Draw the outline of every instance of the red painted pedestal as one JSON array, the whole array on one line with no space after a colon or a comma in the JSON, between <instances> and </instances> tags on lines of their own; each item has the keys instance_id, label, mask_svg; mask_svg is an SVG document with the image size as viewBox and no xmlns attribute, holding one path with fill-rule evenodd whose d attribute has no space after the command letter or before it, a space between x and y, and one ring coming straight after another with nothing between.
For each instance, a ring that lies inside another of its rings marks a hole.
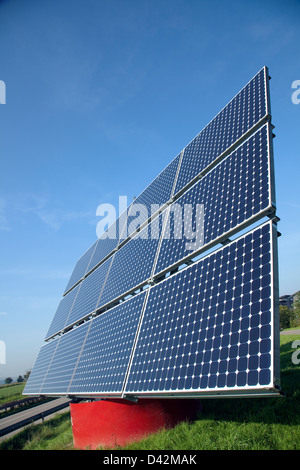
<instances>
[{"instance_id":1,"label":"red painted pedestal","mask_svg":"<svg viewBox=\"0 0 300 470\"><path fill-rule=\"evenodd\" d=\"M170 428L183 421L194 419L200 410L200 402L197 400L175 399L143 399L135 403L125 400L105 400L70 404L73 435L74 447L79 449L92 448L121 446L130 442L139 440L147 435L157 431L163 428Z\"/></svg>"}]
</instances>

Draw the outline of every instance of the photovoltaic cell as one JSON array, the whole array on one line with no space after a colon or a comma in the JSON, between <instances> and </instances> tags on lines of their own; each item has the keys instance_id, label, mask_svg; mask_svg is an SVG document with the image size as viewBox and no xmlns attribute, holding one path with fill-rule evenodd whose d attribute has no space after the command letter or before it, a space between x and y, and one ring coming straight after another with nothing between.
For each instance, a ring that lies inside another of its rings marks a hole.
<instances>
[{"instance_id":1,"label":"photovoltaic cell","mask_svg":"<svg viewBox=\"0 0 300 470\"><path fill-rule=\"evenodd\" d=\"M115 299L124 295L129 291L133 290L143 284L150 278L156 254L163 223L162 215L159 215L153 222L148 225L133 238L87 276L73 289L62 299L59 307L46 337L47 338L59 333L64 328L69 327Z\"/></svg>"},{"instance_id":2,"label":"photovoltaic cell","mask_svg":"<svg viewBox=\"0 0 300 470\"><path fill-rule=\"evenodd\" d=\"M273 342L272 332L273 324L272 290L271 272L272 268L272 226L269 222L202 259L151 288L141 326L125 391L140 396L144 394L153 394L186 393L232 389L260 388L273 386L272 354Z\"/></svg>"},{"instance_id":3,"label":"photovoltaic cell","mask_svg":"<svg viewBox=\"0 0 300 470\"><path fill-rule=\"evenodd\" d=\"M151 216L151 206L157 205L157 209L165 204L170 199L173 194L175 179L177 172L180 160L180 153L160 174L134 201L133 206L138 207L139 204L143 205L147 210L147 215L149 219ZM147 219L146 217L140 216L139 219L143 224ZM129 216L128 223L129 225L133 217L134 216Z\"/></svg>"},{"instance_id":4,"label":"photovoltaic cell","mask_svg":"<svg viewBox=\"0 0 300 470\"><path fill-rule=\"evenodd\" d=\"M47 339L92 313L92 312L147 281L150 277L162 229L162 216L158 216L156 220L148 225L126 244L86 277L62 299L46 336Z\"/></svg>"},{"instance_id":5,"label":"photovoltaic cell","mask_svg":"<svg viewBox=\"0 0 300 470\"><path fill-rule=\"evenodd\" d=\"M270 186L269 163L270 159L268 141L268 125L266 124L231 154L223 160L189 190L180 197L170 208L170 215L161 246L155 272L157 274L188 255L215 240L266 210L272 207ZM186 230L188 225L192 225L192 233L197 235L192 239L187 236L188 230ZM197 211L198 204L202 204L202 212ZM189 214L186 210L191 209Z\"/></svg>"},{"instance_id":6,"label":"photovoltaic cell","mask_svg":"<svg viewBox=\"0 0 300 470\"><path fill-rule=\"evenodd\" d=\"M145 292L143 292L93 319L88 335L73 378L68 392L77 395L84 394L121 394L132 348L145 296Z\"/></svg>"},{"instance_id":7,"label":"photovoltaic cell","mask_svg":"<svg viewBox=\"0 0 300 470\"><path fill-rule=\"evenodd\" d=\"M145 298L146 292L142 292L119 305L85 323L43 346L40 351L33 371L30 376L25 388L26 394L43 394L47 395L82 394L121 394L137 328Z\"/></svg>"},{"instance_id":8,"label":"photovoltaic cell","mask_svg":"<svg viewBox=\"0 0 300 470\"><path fill-rule=\"evenodd\" d=\"M48 331L46 335L46 340L52 336L63 329L65 326L71 310L74 303L79 290L80 290L81 284L78 284L64 297L61 300L55 314Z\"/></svg>"},{"instance_id":9,"label":"photovoltaic cell","mask_svg":"<svg viewBox=\"0 0 300 470\"><path fill-rule=\"evenodd\" d=\"M50 364L58 343L58 339L57 339L45 344L41 347L33 368L31 372L28 380L24 388L23 394L27 395L31 394L38 395L40 394L41 386L49 368Z\"/></svg>"},{"instance_id":10,"label":"photovoltaic cell","mask_svg":"<svg viewBox=\"0 0 300 470\"><path fill-rule=\"evenodd\" d=\"M67 319L66 320L66 325L70 325L92 313L96 309L98 302L100 296L105 284L106 279L108 275L111 265L113 261L113 258L109 258L88 276L82 281L81 289L76 297L75 301Z\"/></svg>"},{"instance_id":11,"label":"photovoltaic cell","mask_svg":"<svg viewBox=\"0 0 300 470\"><path fill-rule=\"evenodd\" d=\"M56 395L63 395L68 393L69 384L75 369L80 352L83 346L89 326L88 322L79 327L72 330L59 337L57 347L51 361L50 366L44 378L40 392L40 394Z\"/></svg>"},{"instance_id":12,"label":"photovoltaic cell","mask_svg":"<svg viewBox=\"0 0 300 470\"><path fill-rule=\"evenodd\" d=\"M116 239L112 239L101 237L98 241L96 248L91 260L88 270L89 271L95 267L107 254L115 249L122 240L132 235L132 231L148 220L152 215L151 210L153 205L158 206L156 210L167 202L171 196L174 184L180 158L179 154L138 197L134 201L127 209L127 220L124 226L124 218L118 218L116 222L113 224L116 235ZM139 205L143 205L145 210L140 212ZM134 219L138 220L136 226L132 223ZM131 225L134 228L130 229Z\"/></svg>"},{"instance_id":13,"label":"photovoltaic cell","mask_svg":"<svg viewBox=\"0 0 300 470\"><path fill-rule=\"evenodd\" d=\"M93 269L100 263L109 255L113 252L114 249L118 246L121 235L122 229L122 225L120 228L119 219L118 219L110 226L110 230L109 230L101 236L99 238L97 241L95 250L88 266L87 272L89 272Z\"/></svg>"},{"instance_id":14,"label":"photovoltaic cell","mask_svg":"<svg viewBox=\"0 0 300 470\"><path fill-rule=\"evenodd\" d=\"M74 269L69 281L66 287L64 294L70 290L76 283L82 279L87 269L94 251L96 246L96 241L84 254L77 262Z\"/></svg>"},{"instance_id":15,"label":"photovoltaic cell","mask_svg":"<svg viewBox=\"0 0 300 470\"><path fill-rule=\"evenodd\" d=\"M240 138L261 120L268 113L266 85L268 81L267 73L267 69L264 67L230 102L192 141L184 150L183 160L181 165L175 192L176 194Z\"/></svg>"},{"instance_id":16,"label":"photovoltaic cell","mask_svg":"<svg viewBox=\"0 0 300 470\"><path fill-rule=\"evenodd\" d=\"M114 299L130 291L144 283L150 278L157 250L162 224L162 217L159 216L156 221L148 225L132 239L116 252L103 290L98 303L97 308L102 307ZM151 235L154 224L158 229L157 239Z\"/></svg>"},{"instance_id":17,"label":"photovoltaic cell","mask_svg":"<svg viewBox=\"0 0 300 470\"><path fill-rule=\"evenodd\" d=\"M106 232L99 237L94 243L78 261L75 267L71 277L65 290L64 295L79 281L81 280L90 272L102 261L113 252L113 251L117 246L119 242L119 225L117 220L110 226L110 230L106 230Z\"/></svg>"},{"instance_id":18,"label":"photovoltaic cell","mask_svg":"<svg viewBox=\"0 0 300 470\"><path fill-rule=\"evenodd\" d=\"M127 209L127 220L124 227L124 214L115 221L110 227L87 251L78 261L71 276L64 293L65 294L80 280L91 271L109 255L111 255L113 251L119 244L123 240L132 234L130 227L134 230L149 219L153 215L152 210L156 206L156 211L167 202L172 195L180 159L179 154L153 181L135 200ZM143 205L143 211L140 211L139 205Z\"/></svg>"}]
</instances>

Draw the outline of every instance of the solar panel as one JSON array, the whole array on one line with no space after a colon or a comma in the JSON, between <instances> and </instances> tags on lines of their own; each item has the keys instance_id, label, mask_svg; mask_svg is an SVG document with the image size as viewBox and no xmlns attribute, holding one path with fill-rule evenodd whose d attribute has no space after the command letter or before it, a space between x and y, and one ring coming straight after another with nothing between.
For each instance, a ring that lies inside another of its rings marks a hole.
<instances>
[{"instance_id":1,"label":"solar panel","mask_svg":"<svg viewBox=\"0 0 300 470\"><path fill-rule=\"evenodd\" d=\"M174 190L174 183L176 183L176 178L178 167L179 169L180 157L182 155L178 154L171 162L149 186L134 200L134 204L141 204L148 208L149 218L151 214L151 205L155 204L160 207L164 205L170 199L173 194Z\"/></svg>"},{"instance_id":2,"label":"solar panel","mask_svg":"<svg viewBox=\"0 0 300 470\"><path fill-rule=\"evenodd\" d=\"M270 148L269 144L270 136L269 124L265 124L234 151L216 166L197 183L179 198L170 208L171 214L175 213L174 208L181 208L182 217L187 207L191 207L194 213L200 201L205 210L203 217L203 235L200 246L195 242L195 250L191 249L191 244L182 233L178 236L175 232L174 216L171 220L171 233L167 238L164 233L157 263L155 275L168 268L173 264L188 256L194 251L218 239L245 222L249 222L256 216L261 215L272 209L271 185L270 176ZM146 280L151 275L151 268L157 246L156 240L143 241L139 237L139 247L133 242L116 255L112 271L108 277L108 283L103 292L99 306L103 305L118 296ZM100 291L98 282L98 290L92 287L94 296L86 296L86 290L82 289L77 299L70 318L69 324L90 313L96 308ZM86 278L81 287L93 286L98 276L104 283L102 272L106 270L98 268L97 272L92 273L91 279ZM132 262L126 261L126 256L130 258L135 255L135 263L142 263L142 266L136 265L131 274ZM147 238L151 238L150 227L144 228L143 232L147 232ZM139 256L146 250L150 256ZM194 227L193 233L202 234ZM180 220L180 229L182 232L182 225ZM192 214L194 220L196 214ZM138 277L140 281L134 279ZM137 248L131 251L133 247Z\"/></svg>"},{"instance_id":3,"label":"solar panel","mask_svg":"<svg viewBox=\"0 0 300 470\"><path fill-rule=\"evenodd\" d=\"M74 289L69 292L66 296L62 298L59 304L53 319L46 335L46 340L52 336L58 332L64 329L66 322L76 298L81 286L79 283Z\"/></svg>"},{"instance_id":4,"label":"solar panel","mask_svg":"<svg viewBox=\"0 0 300 470\"><path fill-rule=\"evenodd\" d=\"M89 326L88 322L60 336L57 341L57 347L51 359L50 365L45 376L40 390L40 394L51 395L62 395L67 394L70 381L77 362L78 357L83 346ZM28 387L28 392L30 392L30 383Z\"/></svg>"},{"instance_id":5,"label":"solar panel","mask_svg":"<svg viewBox=\"0 0 300 470\"><path fill-rule=\"evenodd\" d=\"M98 302L100 296L106 281L110 269L113 262L113 257L107 260L102 264L86 278L82 282L81 288L76 298L72 308L66 321L66 326L69 326L75 323L79 320L88 316L96 309Z\"/></svg>"},{"instance_id":6,"label":"solar panel","mask_svg":"<svg viewBox=\"0 0 300 470\"><path fill-rule=\"evenodd\" d=\"M42 347L24 391L27 395L71 395L89 397L207 396L249 394L263 395L277 390L279 379L279 342L276 210L268 79L268 70L265 66L160 174L126 210L126 224L122 225L124 214L114 222L116 237L108 238L103 234L77 262L46 336L47 343ZM267 218L274 219L254 229L253 225Z\"/></svg>"},{"instance_id":7,"label":"solar panel","mask_svg":"<svg viewBox=\"0 0 300 470\"><path fill-rule=\"evenodd\" d=\"M41 349L35 365L24 390L24 394L28 395L35 394L58 395L71 394L121 394L137 328L146 293L141 293L104 313L98 316L44 345Z\"/></svg>"},{"instance_id":8,"label":"solar panel","mask_svg":"<svg viewBox=\"0 0 300 470\"><path fill-rule=\"evenodd\" d=\"M64 295L78 282L104 260L109 256L112 255L114 250L121 244L123 240L132 236L138 227L146 223L154 214L153 209L156 205L156 213L171 197L174 190L180 159L180 153L154 180L134 201L127 209L127 214L123 214L110 227L87 251L78 261L65 290ZM134 222L138 212L138 225L130 230L130 227L135 225ZM146 210L139 214L139 205L143 205ZM114 237L108 236L109 230L113 233L116 233ZM123 223L125 215L127 218L126 224Z\"/></svg>"},{"instance_id":9,"label":"solar panel","mask_svg":"<svg viewBox=\"0 0 300 470\"><path fill-rule=\"evenodd\" d=\"M66 287L64 294L65 294L79 281L83 278L86 272L90 262L92 256L97 244L97 240L82 256L77 262L75 266L71 276Z\"/></svg>"},{"instance_id":10,"label":"solar panel","mask_svg":"<svg viewBox=\"0 0 300 470\"><path fill-rule=\"evenodd\" d=\"M101 265L64 297L62 299L46 336L46 339L48 339L90 314L95 310L100 295L111 265L112 259L111 257Z\"/></svg>"},{"instance_id":11,"label":"solar panel","mask_svg":"<svg viewBox=\"0 0 300 470\"><path fill-rule=\"evenodd\" d=\"M258 73L220 112L185 148L182 162L175 191L175 195L179 192L198 175L208 169L219 158L234 145L238 145L241 138L247 136L266 120L269 115L268 90L268 69L264 66Z\"/></svg>"},{"instance_id":12,"label":"solar panel","mask_svg":"<svg viewBox=\"0 0 300 470\"><path fill-rule=\"evenodd\" d=\"M146 284L151 275L162 229L163 217L161 214L152 222L137 234L126 244L86 277L83 281L68 293L61 301L47 334L46 339L58 334L61 330L66 329L73 325L80 320L90 316L94 311L115 300L124 297L134 290L142 287L142 285Z\"/></svg>"},{"instance_id":13,"label":"solar panel","mask_svg":"<svg viewBox=\"0 0 300 470\"><path fill-rule=\"evenodd\" d=\"M197 251L204 251L209 244L228 237L232 231L243 228L245 223L249 224L254 218L261 217L274 210L271 191L272 184L270 172L269 127L267 123L255 133L245 142L222 161L186 192L171 206L169 220L164 233L155 271L157 274L164 271L174 264ZM186 230L185 224L191 224L193 239L188 236L191 230ZM202 210L197 216L197 209L200 204ZM186 213L186 209L191 209L191 213Z\"/></svg>"},{"instance_id":14,"label":"solar panel","mask_svg":"<svg viewBox=\"0 0 300 470\"><path fill-rule=\"evenodd\" d=\"M123 389L124 381L140 316L145 298L145 292L142 292L129 300L93 319L81 354L69 388L69 393L79 395L85 394L92 395L121 394Z\"/></svg>"},{"instance_id":15,"label":"solar panel","mask_svg":"<svg viewBox=\"0 0 300 470\"><path fill-rule=\"evenodd\" d=\"M105 233L98 238L95 249L91 258L90 262L88 266L86 275L91 272L94 268L106 259L107 257L112 255L114 251L117 247L119 243L124 229L120 221L124 215L123 213L109 228Z\"/></svg>"},{"instance_id":16,"label":"solar panel","mask_svg":"<svg viewBox=\"0 0 300 470\"><path fill-rule=\"evenodd\" d=\"M114 250L118 245L120 236L119 231L119 226L118 219L107 229L105 233L100 236L94 243L78 261L76 264L73 272L65 290L64 295L66 295L70 290L99 264L112 254ZM114 236L111 236L110 233L113 233Z\"/></svg>"},{"instance_id":17,"label":"solar panel","mask_svg":"<svg viewBox=\"0 0 300 470\"><path fill-rule=\"evenodd\" d=\"M142 321L124 393L139 396L172 394L187 395L196 392L214 392L274 388L276 380L273 361L274 339L274 287L271 275L274 263L273 234L274 229L271 221L177 273L151 288Z\"/></svg>"},{"instance_id":18,"label":"solar panel","mask_svg":"<svg viewBox=\"0 0 300 470\"><path fill-rule=\"evenodd\" d=\"M151 205L163 206L173 195L181 193L184 187L190 184L199 174L204 173L221 158L242 140L245 138L270 117L270 111L268 83L269 79L267 67L263 67L258 73L186 147L182 153L183 157L181 162L181 154L177 155L161 173L140 195L134 202L134 205L143 204L147 209L147 214L139 217L140 223L145 222L150 217ZM96 241L79 261L74 270L66 288L65 293L80 280L84 273L84 269L91 270L115 249L118 244L116 239L104 239ZM92 259L88 257L92 253Z\"/></svg>"},{"instance_id":19,"label":"solar panel","mask_svg":"<svg viewBox=\"0 0 300 470\"><path fill-rule=\"evenodd\" d=\"M50 342L46 342L41 348L39 352L33 368L27 381L23 393L26 394L40 395L41 387L51 363L52 358L57 347L59 339L57 339Z\"/></svg>"},{"instance_id":20,"label":"solar panel","mask_svg":"<svg viewBox=\"0 0 300 470\"><path fill-rule=\"evenodd\" d=\"M97 307L100 308L113 300L128 293L134 289L138 289L149 280L157 251L159 238L151 238L151 233L152 223L144 228L140 233L133 238L119 250L115 254L111 269L109 273ZM161 221L160 227L163 225Z\"/></svg>"}]
</instances>

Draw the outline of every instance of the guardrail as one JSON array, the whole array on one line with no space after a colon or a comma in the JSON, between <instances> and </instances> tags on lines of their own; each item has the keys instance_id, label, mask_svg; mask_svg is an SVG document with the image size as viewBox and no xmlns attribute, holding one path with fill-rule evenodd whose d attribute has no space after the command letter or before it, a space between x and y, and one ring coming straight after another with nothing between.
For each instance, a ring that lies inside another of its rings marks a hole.
<instances>
[{"instance_id":1,"label":"guardrail","mask_svg":"<svg viewBox=\"0 0 300 470\"><path fill-rule=\"evenodd\" d=\"M69 401L67 401L59 404L41 412L36 412L38 413L34 414L27 418L22 419L19 421L0 429L0 436L6 435L7 434L26 425L30 424L37 420L42 419L43 420L46 416L54 413L68 406L69 406Z\"/></svg>"},{"instance_id":2,"label":"guardrail","mask_svg":"<svg viewBox=\"0 0 300 470\"><path fill-rule=\"evenodd\" d=\"M39 397L28 397L30 398L26 398L9 402L3 403L5 404L0 405L0 412L3 411L7 411L12 410L21 406L28 404L32 404L46 399Z\"/></svg>"}]
</instances>

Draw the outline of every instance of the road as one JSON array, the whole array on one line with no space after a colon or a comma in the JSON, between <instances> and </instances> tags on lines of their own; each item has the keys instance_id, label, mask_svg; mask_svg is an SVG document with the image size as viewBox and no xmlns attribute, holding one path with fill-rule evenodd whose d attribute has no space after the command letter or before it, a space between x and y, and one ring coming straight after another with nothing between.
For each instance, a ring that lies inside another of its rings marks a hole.
<instances>
[{"instance_id":1,"label":"road","mask_svg":"<svg viewBox=\"0 0 300 470\"><path fill-rule=\"evenodd\" d=\"M299 329L289 330L285 330L280 332L280 334L285 335L300 335L300 329L298 328Z\"/></svg>"},{"instance_id":2,"label":"road","mask_svg":"<svg viewBox=\"0 0 300 470\"><path fill-rule=\"evenodd\" d=\"M35 421L45 419L43 418L47 416L61 410L69 406L70 398L62 397L40 405L38 405L26 410L18 412L4 418L0 419L0 441L3 435L6 439L8 433L10 434L14 431L22 427Z\"/></svg>"}]
</instances>

